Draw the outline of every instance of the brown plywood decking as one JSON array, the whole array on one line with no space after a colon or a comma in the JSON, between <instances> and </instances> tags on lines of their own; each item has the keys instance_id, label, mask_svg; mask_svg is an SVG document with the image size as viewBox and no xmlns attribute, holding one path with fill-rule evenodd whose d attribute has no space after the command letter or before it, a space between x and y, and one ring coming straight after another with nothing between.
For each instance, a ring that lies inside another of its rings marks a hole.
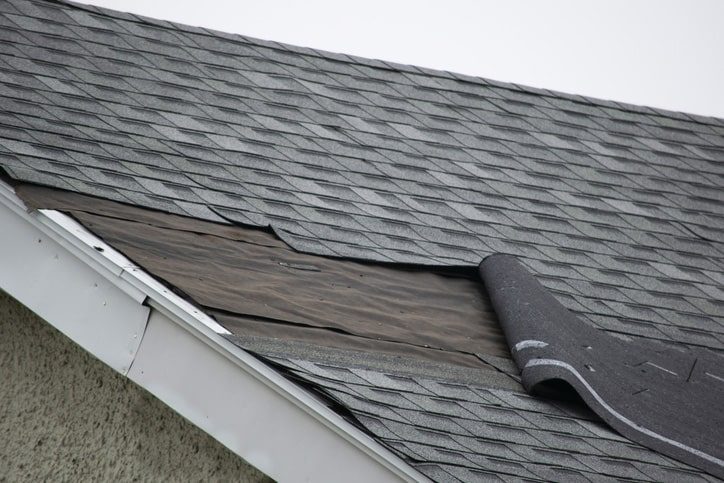
<instances>
[{"instance_id":1,"label":"brown plywood decking","mask_svg":"<svg viewBox=\"0 0 724 483\"><path fill-rule=\"evenodd\" d=\"M71 214L85 226L152 274L184 292L234 334L271 337L315 343L322 346L382 352L474 367L484 365L474 353L508 356L509 352L488 297L474 271L451 273L327 258L295 252L272 234L256 229L212 223L38 186L22 185L15 189L29 207L57 209Z\"/></svg>"}]
</instances>

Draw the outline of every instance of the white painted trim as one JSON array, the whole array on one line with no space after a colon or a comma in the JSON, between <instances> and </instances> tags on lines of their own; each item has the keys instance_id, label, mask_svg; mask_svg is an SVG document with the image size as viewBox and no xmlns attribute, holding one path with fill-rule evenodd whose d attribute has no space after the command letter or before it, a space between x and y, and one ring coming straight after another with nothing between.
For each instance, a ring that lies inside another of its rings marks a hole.
<instances>
[{"instance_id":1,"label":"white painted trim","mask_svg":"<svg viewBox=\"0 0 724 483\"><path fill-rule=\"evenodd\" d=\"M278 481L428 481L425 477L389 450L345 420L315 397L223 337L227 331L196 307L179 297L68 216L52 210L40 210L29 213L10 187L0 180L0 287L104 362L136 382L254 466Z\"/></svg>"},{"instance_id":2,"label":"white painted trim","mask_svg":"<svg viewBox=\"0 0 724 483\"><path fill-rule=\"evenodd\" d=\"M127 374L143 337L150 309L143 304L146 296L117 282L118 278L108 267L90 267L57 241L57 237L33 216L27 214L22 206L8 201L14 201L0 183L0 287L103 362L122 374Z\"/></svg>"}]
</instances>

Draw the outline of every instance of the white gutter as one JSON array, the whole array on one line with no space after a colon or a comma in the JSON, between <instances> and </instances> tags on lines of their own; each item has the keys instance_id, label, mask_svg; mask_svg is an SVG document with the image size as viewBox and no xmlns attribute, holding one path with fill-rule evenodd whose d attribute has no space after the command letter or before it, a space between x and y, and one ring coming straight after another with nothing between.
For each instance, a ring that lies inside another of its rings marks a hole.
<instances>
[{"instance_id":1,"label":"white gutter","mask_svg":"<svg viewBox=\"0 0 724 483\"><path fill-rule=\"evenodd\" d=\"M143 387L261 471L278 481L346 481L428 481L425 477L386 448L349 423L313 396L223 337L228 332L196 307L182 299L69 217L54 210L41 210L30 213L8 185L0 181L0 287L102 361Z\"/></svg>"}]
</instances>

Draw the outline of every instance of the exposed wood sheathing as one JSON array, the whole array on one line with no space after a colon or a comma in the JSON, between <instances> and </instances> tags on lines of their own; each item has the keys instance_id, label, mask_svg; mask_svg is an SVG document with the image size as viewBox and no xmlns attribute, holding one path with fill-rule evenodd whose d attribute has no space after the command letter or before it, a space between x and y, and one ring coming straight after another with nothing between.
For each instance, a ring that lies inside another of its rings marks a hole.
<instances>
[{"instance_id":1,"label":"exposed wood sheathing","mask_svg":"<svg viewBox=\"0 0 724 483\"><path fill-rule=\"evenodd\" d=\"M17 193L32 207L53 208L68 212L88 228L153 274L185 293L234 333L310 341L326 346L377 351L475 367L486 366L474 354L506 355L508 350L488 298L474 273L448 273L354 262L298 253L272 235L261 230L223 225L167 214L53 189L25 185L17 187Z\"/></svg>"}]
</instances>

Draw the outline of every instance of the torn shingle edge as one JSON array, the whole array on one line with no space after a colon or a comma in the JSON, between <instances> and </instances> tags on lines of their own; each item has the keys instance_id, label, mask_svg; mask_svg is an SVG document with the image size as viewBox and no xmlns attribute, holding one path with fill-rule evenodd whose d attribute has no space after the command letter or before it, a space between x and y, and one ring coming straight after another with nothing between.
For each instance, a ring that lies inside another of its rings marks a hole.
<instances>
[{"instance_id":1,"label":"torn shingle edge","mask_svg":"<svg viewBox=\"0 0 724 483\"><path fill-rule=\"evenodd\" d=\"M562 381L570 385L597 415L625 437L724 479L724 440L721 436L721 429L724 425L724 413L721 406L724 396L724 356L706 349L671 347L649 340L625 340L583 322L561 304L525 269L512 256L495 254L485 259L479 266L480 274L490 296L516 363L521 370L523 384L528 392L540 392Z\"/></svg>"}]
</instances>

